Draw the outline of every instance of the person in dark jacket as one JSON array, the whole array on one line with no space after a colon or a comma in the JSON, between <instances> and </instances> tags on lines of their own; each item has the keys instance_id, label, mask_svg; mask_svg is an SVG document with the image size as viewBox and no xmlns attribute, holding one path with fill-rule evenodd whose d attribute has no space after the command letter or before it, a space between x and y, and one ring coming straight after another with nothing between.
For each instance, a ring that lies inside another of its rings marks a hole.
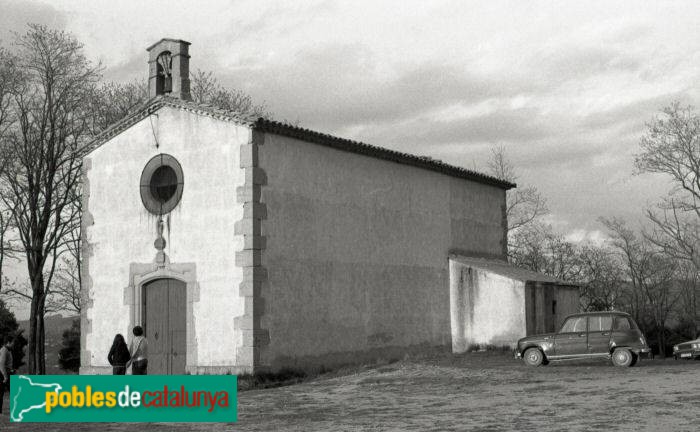
<instances>
[{"instance_id":1,"label":"person in dark jacket","mask_svg":"<svg viewBox=\"0 0 700 432\"><path fill-rule=\"evenodd\" d=\"M14 373L12 351L14 344L14 337L10 335L6 335L5 337L0 337L0 341L2 341L2 346L0 346L0 414L2 414L3 400L5 390L10 391L10 375Z\"/></svg>"},{"instance_id":2,"label":"person in dark jacket","mask_svg":"<svg viewBox=\"0 0 700 432\"><path fill-rule=\"evenodd\" d=\"M108 355L108 361L113 367L113 375L125 375L127 367L127 363L131 357L130 353L124 338L121 334L117 334L114 339L113 344Z\"/></svg>"}]
</instances>

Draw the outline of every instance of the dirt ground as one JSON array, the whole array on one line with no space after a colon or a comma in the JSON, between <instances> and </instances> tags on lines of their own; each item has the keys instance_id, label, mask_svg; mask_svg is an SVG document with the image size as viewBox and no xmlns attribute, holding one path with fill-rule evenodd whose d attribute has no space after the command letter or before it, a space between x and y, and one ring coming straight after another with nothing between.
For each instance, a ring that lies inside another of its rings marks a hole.
<instances>
[{"instance_id":1,"label":"dirt ground","mask_svg":"<svg viewBox=\"0 0 700 432\"><path fill-rule=\"evenodd\" d=\"M295 385L271 389L246 391L239 394L239 421L236 425L210 424L10 424L6 415L0 417L0 431L131 431L135 430L162 431L182 430L211 431L218 430L255 431L290 430L308 431L383 430L447 431L456 430L497 431L508 430L529 431L652 430L697 430L698 410L700 403L700 361L647 360L632 368L615 368L605 361L557 363L538 368L530 368L502 353L485 352L418 360L407 360L387 365L356 370L347 374L329 374Z\"/></svg>"}]
</instances>

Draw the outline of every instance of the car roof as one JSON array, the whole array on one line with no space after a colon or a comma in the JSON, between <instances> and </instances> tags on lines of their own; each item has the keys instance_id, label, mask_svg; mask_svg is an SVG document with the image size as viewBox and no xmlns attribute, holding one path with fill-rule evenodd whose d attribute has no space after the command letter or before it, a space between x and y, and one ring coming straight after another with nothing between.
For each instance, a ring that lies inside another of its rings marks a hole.
<instances>
[{"instance_id":1,"label":"car roof","mask_svg":"<svg viewBox=\"0 0 700 432\"><path fill-rule=\"evenodd\" d=\"M629 317L630 315L628 313L619 311L597 311L595 312L587 312L572 314L567 316L567 318L569 317L580 316L586 316L607 315L613 315L624 316Z\"/></svg>"}]
</instances>

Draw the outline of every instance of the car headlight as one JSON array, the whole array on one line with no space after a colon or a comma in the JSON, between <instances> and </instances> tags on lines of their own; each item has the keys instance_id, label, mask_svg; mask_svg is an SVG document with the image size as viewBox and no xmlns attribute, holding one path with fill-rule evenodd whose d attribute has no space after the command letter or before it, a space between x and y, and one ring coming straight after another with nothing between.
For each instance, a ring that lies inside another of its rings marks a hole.
<instances>
[{"instance_id":1,"label":"car headlight","mask_svg":"<svg viewBox=\"0 0 700 432\"><path fill-rule=\"evenodd\" d=\"M640 336L639 340L641 344L641 345L646 346L647 344L645 339L644 336Z\"/></svg>"},{"instance_id":2,"label":"car headlight","mask_svg":"<svg viewBox=\"0 0 700 432\"><path fill-rule=\"evenodd\" d=\"M700 343L693 343L692 346L693 349L700 349Z\"/></svg>"},{"instance_id":3,"label":"car headlight","mask_svg":"<svg viewBox=\"0 0 700 432\"><path fill-rule=\"evenodd\" d=\"M674 347L673 345L673 349L674 353L676 351L678 351L678 349L679 349L677 345L675 345Z\"/></svg>"}]
</instances>

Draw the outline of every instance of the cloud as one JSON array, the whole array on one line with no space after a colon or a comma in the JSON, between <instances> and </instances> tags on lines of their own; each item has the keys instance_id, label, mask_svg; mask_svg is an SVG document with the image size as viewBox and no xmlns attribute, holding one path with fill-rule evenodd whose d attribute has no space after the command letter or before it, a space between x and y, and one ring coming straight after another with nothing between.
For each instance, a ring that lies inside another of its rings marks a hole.
<instances>
[{"instance_id":1,"label":"cloud","mask_svg":"<svg viewBox=\"0 0 700 432\"><path fill-rule=\"evenodd\" d=\"M13 31L21 34L26 31L28 23L43 24L53 28L61 29L65 28L67 20L65 13L58 10L51 5L18 0L0 0L0 40L6 44L14 39Z\"/></svg>"},{"instance_id":2,"label":"cloud","mask_svg":"<svg viewBox=\"0 0 700 432\"><path fill-rule=\"evenodd\" d=\"M632 55L620 48L614 48L607 46L573 46L569 44L556 45L553 49L537 52L531 59L531 66L533 71L539 71L542 78L553 84L562 83L573 80L581 80L600 75L622 73L635 73L643 67L643 59Z\"/></svg>"},{"instance_id":3,"label":"cloud","mask_svg":"<svg viewBox=\"0 0 700 432\"><path fill-rule=\"evenodd\" d=\"M678 91L651 96L642 95L639 99L605 110L598 110L587 115L583 118L580 124L580 129L621 128L632 127L638 130L664 107L669 105L672 101L688 101L692 99L687 93L685 89Z\"/></svg>"},{"instance_id":4,"label":"cloud","mask_svg":"<svg viewBox=\"0 0 700 432\"><path fill-rule=\"evenodd\" d=\"M564 236L567 241L580 244L581 243L585 243L592 244L596 246L601 246L605 244L608 239L609 241L609 236L600 230L594 230L576 229Z\"/></svg>"},{"instance_id":5,"label":"cloud","mask_svg":"<svg viewBox=\"0 0 700 432\"><path fill-rule=\"evenodd\" d=\"M405 147L420 146L428 146L432 149L439 150L441 146L446 145L454 151L464 150L468 145L482 143L527 142L545 138L550 133L548 124L544 123L536 108L529 107L514 109L498 108L479 114L450 119L443 119L439 117L423 116L404 122L400 122L393 128L383 127L373 132L369 126L363 133L375 141L391 143Z\"/></svg>"},{"instance_id":6,"label":"cloud","mask_svg":"<svg viewBox=\"0 0 700 432\"><path fill-rule=\"evenodd\" d=\"M148 78L148 66L146 53L145 50L143 52L124 59L120 62L104 70L103 79L107 81L114 81L118 82L138 80L146 81Z\"/></svg>"},{"instance_id":7,"label":"cloud","mask_svg":"<svg viewBox=\"0 0 700 432\"><path fill-rule=\"evenodd\" d=\"M69 7L62 3L51 6L5 1L21 12L10 12L16 21L19 13L58 17L87 44L89 56L101 56L108 68L107 79L145 79L145 47L162 36L180 37L192 42L192 67L214 71L224 85L246 91L258 102L265 101L277 118L297 121L302 126L403 151L434 156L465 167L482 167L491 145L504 145L521 175L518 183L535 185L544 192L556 217L569 223L562 233L578 229L595 232L597 216L618 213L632 217L667 186L632 174L633 155L645 123L662 106L675 99L698 106L700 44L694 19L698 6L678 8L644 8L632 3L589 2L565 7L549 2L538 2L536 7L521 2L499 3L354 2L320 1L284 3L260 1L213 1L204 9L184 0L120 3L98 0ZM10 22L3 5L0 30ZM54 11L66 7L69 13Z\"/></svg>"},{"instance_id":8,"label":"cloud","mask_svg":"<svg viewBox=\"0 0 700 432\"><path fill-rule=\"evenodd\" d=\"M477 76L453 66L442 66L431 64L423 64L404 70L381 71L379 59L365 46L354 44L333 44L300 51L294 55L291 61L267 66L263 69L256 68L242 68L225 75L224 80L229 84L246 82L245 89L259 98L272 101L283 117L295 116L330 129L365 124L383 124L393 121L401 121L436 108L463 101L478 102L501 92L498 85L485 77Z\"/></svg>"}]
</instances>

